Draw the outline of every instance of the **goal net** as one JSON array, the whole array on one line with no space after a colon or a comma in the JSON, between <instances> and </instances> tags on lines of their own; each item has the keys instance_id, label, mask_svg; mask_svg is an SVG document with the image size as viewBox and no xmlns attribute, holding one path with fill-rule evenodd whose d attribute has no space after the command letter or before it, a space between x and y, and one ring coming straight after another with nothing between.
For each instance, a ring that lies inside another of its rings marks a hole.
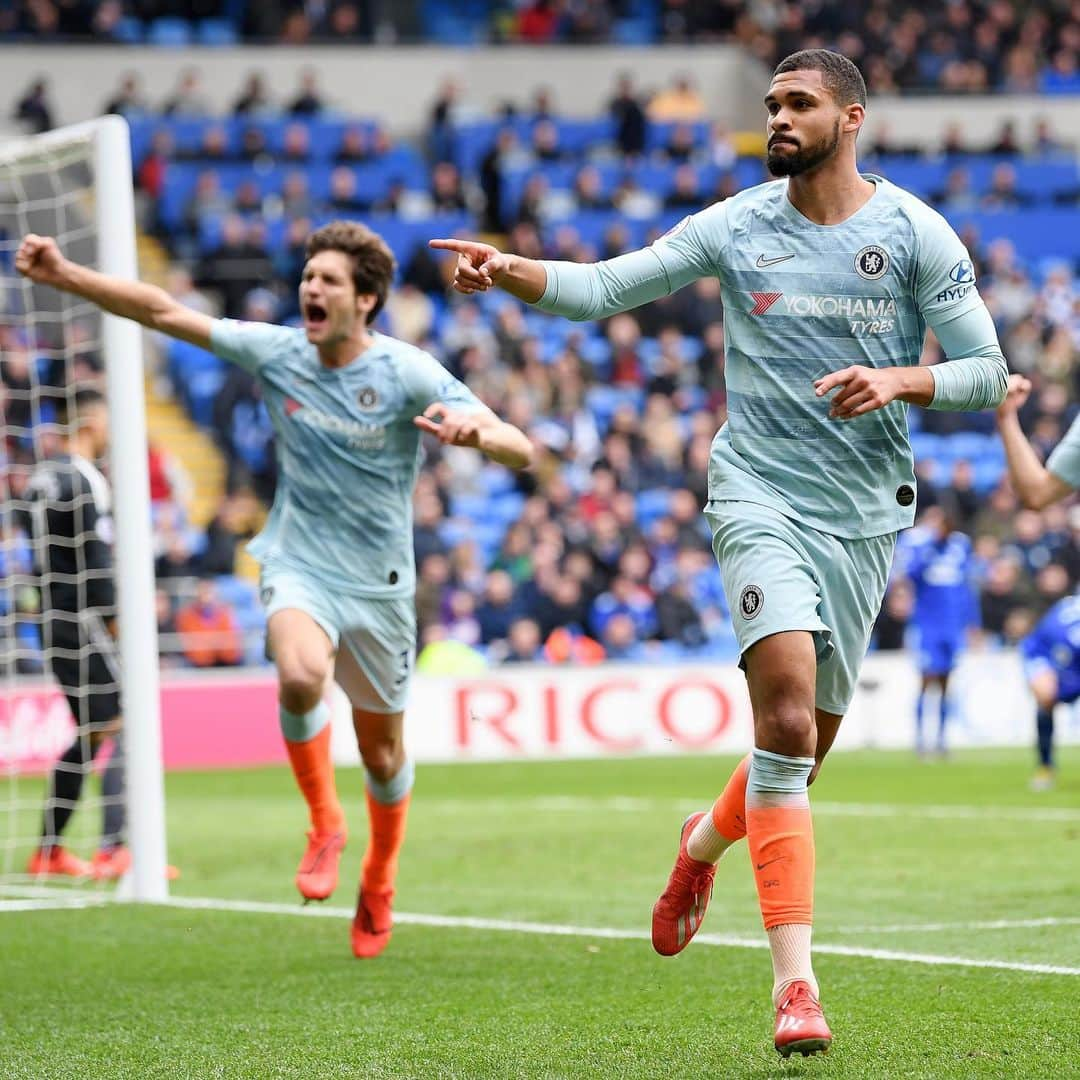
<instances>
[{"instance_id":1,"label":"goal net","mask_svg":"<svg viewBox=\"0 0 1080 1080\"><path fill-rule=\"evenodd\" d=\"M107 315L77 297L31 283L14 270L15 252L27 232L55 237L63 253L76 262L125 277L135 277L135 243L129 136L123 119L110 118L0 145L0 402L5 435L0 447L0 906L47 904L59 887L98 888L93 877L57 873L65 864L57 849L70 853L67 870L86 870L97 850L122 838L132 857L123 892L140 900L166 896L157 663L140 327ZM90 462L68 456L66 442L80 407L75 397L87 387L105 394L110 414L110 452L106 461ZM97 518L96 533L112 543L115 572L86 566L84 524ZM118 616L114 624L96 607L103 575L115 577ZM99 733L103 709L115 708L116 694L122 694L123 728L103 740Z\"/></svg>"}]
</instances>

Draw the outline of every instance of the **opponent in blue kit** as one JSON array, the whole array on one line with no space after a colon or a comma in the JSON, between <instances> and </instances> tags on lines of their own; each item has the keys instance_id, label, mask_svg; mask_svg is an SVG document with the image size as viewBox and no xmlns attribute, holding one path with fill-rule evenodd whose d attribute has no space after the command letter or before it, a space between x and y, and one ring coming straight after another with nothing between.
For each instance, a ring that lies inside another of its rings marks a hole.
<instances>
[{"instance_id":1,"label":"opponent in blue kit","mask_svg":"<svg viewBox=\"0 0 1080 1080\"><path fill-rule=\"evenodd\" d=\"M1054 712L1056 705L1070 703L1080 697L1080 602L1074 597L1059 601L1021 644L1026 677L1036 703L1038 766L1031 783L1033 790L1042 791L1053 788L1055 777L1053 750ZM1026 507L1040 510L1080 489L1080 416L1075 419L1044 465L1024 435L1017 414L1030 395L1032 383L1022 375L1012 375L1009 382L1007 399L997 408L998 427L1005 449L1012 486Z\"/></svg>"},{"instance_id":2,"label":"opponent in blue kit","mask_svg":"<svg viewBox=\"0 0 1080 1080\"><path fill-rule=\"evenodd\" d=\"M831 744L854 691L856 675L886 583L897 531L911 525L917 493L906 416L908 402L935 409L970 410L995 407L1004 396L1007 372L992 320L977 291L971 257L944 219L913 196L878 176L858 173L854 144L865 117L866 89L856 66L839 54L808 49L779 64L766 97L769 169L779 178L690 216L650 247L592 265L528 260L470 240L435 240L431 245L458 253L455 286L467 295L497 286L547 312L579 320L599 319L655 300L706 276L718 278L724 302L728 420L714 439L706 510L742 653L755 720L755 746L712 809L685 822L675 868L653 911L653 946L665 956L679 952L700 928L721 852L746 834L774 964L775 1046L783 1054L824 1051L832 1039L820 1007L810 956L814 851L807 787ZM933 328L949 360L932 368L918 366L927 327Z\"/></svg>"},{"instance_id":3,"label":"opponent in blue kit","mask_svg":"<svg viewBox=\"0 0 1080 1080\"><path fill-rule=\"evenodd\" d=\"M934 505L924 515L921 528L907 534L912 540L897 552L902 571L912 583L914 594L912 621L916 632L921 681L916 707L916 749L921 755L929 748L924 734L924 720L928 691L935 686L939 694L939 715L937 749L942 754L946 749L946 731L953 710L948 691L950 677L965 646L967 635L980 624L975 560L971 538L955 529L948 510Z\"/></svg>"},{"instance_id":4,"label":"opponent in blue kit","mask_svg":"<svg viewBox=\"0 0 1080 1080\"><path fill-rule=\"evenodd\" d=\"M382 239L361 224L335 221L310 235L299 293L303 329L214 319L182 306L157 287L103 275L64 259L53 239L27 235L17 254L17 268L28 277L91 300L103 309L212 351L248 369L258 379L276 431L280 477L272 511L251 548L262 565L261 591L268 618L268 644L279 678L280 721L294 773L310 809L312 827L295 882L305 899L326 899L336 885L346 829L330 756L329 712L322 696L332 676L350 697L359 750L365 767L370 831L351 941L356 956L374 956L386 946L391 933L393 888L414 774L402 743L403 712L413 665L415 637L412 496L421 457L421 432L433 433L445 444L475 447L490 458L517 469L531 463L532 445L520 430L501 421L431 355L370 329L388 296L395 259Z\"/></svg>"}]
</instances>

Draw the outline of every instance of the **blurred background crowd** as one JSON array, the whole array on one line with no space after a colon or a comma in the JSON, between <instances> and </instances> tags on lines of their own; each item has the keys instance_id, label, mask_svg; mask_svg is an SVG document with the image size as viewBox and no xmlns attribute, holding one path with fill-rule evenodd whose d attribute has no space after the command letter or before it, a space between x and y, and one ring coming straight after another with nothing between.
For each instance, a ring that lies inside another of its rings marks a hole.
<instances>
[{"instance_id":1,"label":"blurred background crowd","mask_svg":"<svg viewBox=\"0 0 1080 1080\"><path fill-rule=\"evenodd\" d=\"M1075 0L954 0L936 7L893 0L472 0L409 0L391 5L380 0L270 0L256 4L237 0L31 0L0 3L0 34L36 41L93 40L164 45L205 44L423 41L450 45L520 44L623 44L734 42L769 65L802 47L834 47L860 64L872 93L918 90L983 93L995 90L1068 94L1080 90L1080 7Z\"/></svg>"},{"instance_id":2,"label":"blurred background crowd","mask_svg":"<svg viewBox=\"0 0 1080 1080\"><path fill-rule=\"evenodd\" d=\"M515 476L468 451L430 447L414 500L420 645L453 643L462 662L732 659L738 652L703 516L710 442L725 418L723 308L714 279L595 326L546 317L501 294L462 298L447 288L452 266L426 249L431 236L483 234L524 255L591 262L646 244L686 215L766 178L759 146L711 121L690 77L645 90L628 74L612 87L608 110L590 119L564 117L556 91L541 84L491 115L472 109L452 80L437 87L423 139L399 142L374 118L331 113L313 68L293 87L271 86L255 71L239 100L214 103L199 68L190 68L166 100L146 101L137 74L125 75L101 111L124 114L130 123L141 226L166 259L161 276L178 300L215 314L267 321L294 320L304 237L334 216L360 217L388 239L399 260L399 283L378 328L429 350L542 449L536 470ZM939 207L967 242L1010 365L1036 384L1022 422L1041 454L1053 448L1075 414L1080 326L1075 218L1080 186L1075 147L1043 120L1024 131L1007 122L986 145L972 145L955 125L922 146L896 145L884 127L862 149L863 169L887 176ZM582 3L542 0L530 5L475 5L484 40L590 41L639 16L659 39L735 37L765 59L814 43L840 48L862 64L872 88L1074 89L1080 3L951 3L936 11L878 3L666 2ZM180 456L150 427L160 629L167 662L200 667L262 662L262 616L244 542L260 525L276 485L273 433L254 379L190 345L152 340L153 394L178 406L225 462L222 492L209 509L193 510L193 481ZM1014 643L1053 602L1072 591L1080 571L1080 508L1022 511L1009 487L992 415L912 411L909 416L919 475L919 513L936 505L973 541L974 641L987 648ZM0 6L0 30L10 33L153 37L155 25L170 19L195 36L207 21L238 37L308 40L326 34L372 35L382 15L364 4L244 4L62 3ZM67 379L99 379L102 365L95 324L79 315L57 327L0 319L5 424L31 429L33 389ZM903 648L913 597L900 561L874 639L875 649ZM12 102L13 114L32 132L52 126L48 81L42 78ZM12 568L29 554L10 534L3 549ZM26 440L8 438L9 462L30 453ZM943 359L931 336L921 362ZM27 645L20 666L41 665ZM464 21L472 5L449 5Z\"/></svg>"}]
</instances>

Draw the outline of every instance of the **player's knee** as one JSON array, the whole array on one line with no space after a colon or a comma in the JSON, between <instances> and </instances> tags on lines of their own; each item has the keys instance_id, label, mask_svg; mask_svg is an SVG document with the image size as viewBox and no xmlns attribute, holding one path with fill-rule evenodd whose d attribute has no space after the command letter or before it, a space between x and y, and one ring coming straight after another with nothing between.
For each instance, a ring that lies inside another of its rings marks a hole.
<instances>
[{"instance_id":1,"label":"player's knee","mask_svg":"<svg viewBox=\"0 0 1080 1080\"><path fill-rule=\"evenodd\" d=\"M757 735L756 744L763 749L792 756L812 756L816 751L816 732L813 713L809 708L793 704L782 704L769 709L761 716L756 718Z\"/></svg>"},{"instance_id":2,"label":"player's knee","mask_svg":"<svg viewBox=\"0 0 1080 1080\"><path fill-rule=\"evenodd\" d=\"M299 714L306 713L316 706L321 699L328 670L297 656L279 660L278 665L280 699L285 708L291 712Z\"/></svg>"}]
</instances>

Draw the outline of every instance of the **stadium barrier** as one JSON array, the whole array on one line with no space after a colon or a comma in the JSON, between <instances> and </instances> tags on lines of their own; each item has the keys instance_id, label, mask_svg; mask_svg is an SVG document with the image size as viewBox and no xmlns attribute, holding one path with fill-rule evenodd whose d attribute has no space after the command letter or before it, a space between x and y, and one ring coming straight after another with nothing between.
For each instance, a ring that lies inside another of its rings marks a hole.
<instances>
[{"instance_id":1,"label":"stadium barrier","mask_svg":"<svg viewBox=\"0 0 1080 1080\"><path fill-rule=\"evenodd\" d=\"M406 738L416 761L479 761L700 752L736 753L751 745L751 716L742 675L734 665L657 667L611 664L593 668L505 667L472 679L417 677L409 709ZM165 672L162 676L162 741L166 769L258 766L285 762L277 721L276 688L272 673L260 668L209 673ZM968 654L953 678L959 706L948 737L951 748L1026 745L1033 741L1033 708L1023 683L1018 657L1012 651ZM835 749L910 749L918 678L908 655L877 654L866 660L857 695L842 727ZM50 682L21 679L0 700L0 770L44 771L70 742L72 731L67 703ZM358 762L347 701L337 691L333 699L335 760L342 765ZM1080 742L1080 723L1074 711L1060 721L1061 741Z\"/></svg>"}]
</instances>

